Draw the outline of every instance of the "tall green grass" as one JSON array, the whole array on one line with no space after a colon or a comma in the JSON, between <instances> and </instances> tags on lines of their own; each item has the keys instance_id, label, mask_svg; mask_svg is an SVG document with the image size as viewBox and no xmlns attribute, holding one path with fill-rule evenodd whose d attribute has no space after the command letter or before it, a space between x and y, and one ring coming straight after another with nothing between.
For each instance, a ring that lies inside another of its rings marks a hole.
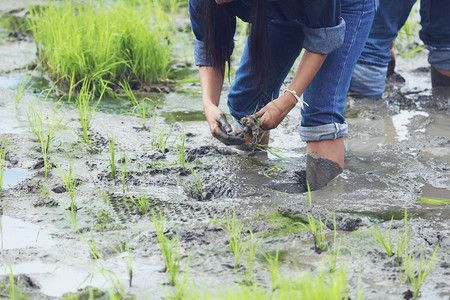
<instances>
[{"instance_id":1,"label":"tall green grass","mask_svg":"<svg viewBox=\"0 0 450 300\"><path fill-rule=\"evenodd\" d=\"M60 81L60 87L72 92L72 85L88 80L92 83L91 89L98 95L105 85L116 85L120 82L129 81L132 87L167 79L170 65L170 53L173 45L172 22L158 1L152 0L146 1L145 5L137 7L130 1L117 1L108 5L100 1L91 1L83 3L65 0L61 4L50 3L43 9L30 8L31 27L37 46L37 52L52 79Z\"/></svg>"}]
</instances>

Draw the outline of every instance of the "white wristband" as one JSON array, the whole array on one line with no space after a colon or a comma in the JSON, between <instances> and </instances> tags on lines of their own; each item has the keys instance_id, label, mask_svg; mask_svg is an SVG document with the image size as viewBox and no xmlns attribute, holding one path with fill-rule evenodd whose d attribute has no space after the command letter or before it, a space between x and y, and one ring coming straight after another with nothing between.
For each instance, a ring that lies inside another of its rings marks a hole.
<instances>
[{"instance_id":1,"label":"white wristband","mask_svg":"<svg viewBox=\"0 0 450 300\"><path fill-rule=\"evenodd\" d=\"M295 98L297 101L297 103L300 102L301 108L302 110L303 108L303 104L306 104L304 105L309 106L306 102L302 101L304 100L298 96L295 90L286 89L284 92L284 93L287 92L291 93Z\"/></svg>"}]
</instances>

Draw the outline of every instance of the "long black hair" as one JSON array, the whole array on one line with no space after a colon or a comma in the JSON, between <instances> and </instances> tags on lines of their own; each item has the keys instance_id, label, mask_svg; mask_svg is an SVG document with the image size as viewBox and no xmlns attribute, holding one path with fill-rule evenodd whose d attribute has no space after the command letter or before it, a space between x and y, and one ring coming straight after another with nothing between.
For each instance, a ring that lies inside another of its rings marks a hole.
<instances>
[{"instance_id":1,"label":"long black hair","mask_svg":"<svg viewBox=\"0 0 450 300\"><path fill-rule=\"evenodd\" d=\"M205 49L207 54L207 58L223 75L225 72L225 65L228 61L228 70L230 70L231 56L234 44L233 39L236 27L236 18L231 11L231 6L234 3L228 3L219 5L213 0L204 0L205 8L205 30L204 35ZM270 60L270 52L268 40L268 34L266 14L267 5L266 0L252 0L250 17L251 29L249 40L250 60L252 70L254 74L254 84L264 83L267 78L267 68L271 65Z\"/></svg>"}]
</instances>

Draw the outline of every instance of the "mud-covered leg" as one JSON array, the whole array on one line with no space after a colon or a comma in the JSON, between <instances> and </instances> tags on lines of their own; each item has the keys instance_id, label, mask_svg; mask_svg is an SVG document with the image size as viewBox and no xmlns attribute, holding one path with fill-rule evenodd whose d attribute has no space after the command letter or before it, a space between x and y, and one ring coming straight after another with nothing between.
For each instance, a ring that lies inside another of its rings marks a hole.
<instances>
[{"instance_id":1,"label":"mud-covered leg","mask_svg":"<svg viewBox=\"0 0 450 300\"><path fill-rule=\"evenodd\" d=\"M311 190L318 190L325 186L343 171L344 157L344 138L339 138L335 140L327 140L315 142L307 142L307 149L306 178L310 186Z\"/></svg>"}]
</instances>

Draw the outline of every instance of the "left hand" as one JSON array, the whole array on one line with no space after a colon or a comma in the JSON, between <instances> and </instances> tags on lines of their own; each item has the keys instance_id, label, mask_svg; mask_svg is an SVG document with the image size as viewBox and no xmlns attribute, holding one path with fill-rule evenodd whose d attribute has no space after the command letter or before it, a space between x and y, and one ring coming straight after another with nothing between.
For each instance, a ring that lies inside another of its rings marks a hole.
<instances>
[{"instance_id":1,"label":"left hand","mask_svg":"<svg viewBox=\"0 0 450 300\"><path fill-rule=\"evenodd\" d=\"M260 124L261 129L268 130L276 128L283 120L290 111L294 108L297 103L297 101L294 96L290 93L283 93L280 97L269 103L264 107L252 116L255 117L261 117Z\"/></svg>"}]
</instances>

